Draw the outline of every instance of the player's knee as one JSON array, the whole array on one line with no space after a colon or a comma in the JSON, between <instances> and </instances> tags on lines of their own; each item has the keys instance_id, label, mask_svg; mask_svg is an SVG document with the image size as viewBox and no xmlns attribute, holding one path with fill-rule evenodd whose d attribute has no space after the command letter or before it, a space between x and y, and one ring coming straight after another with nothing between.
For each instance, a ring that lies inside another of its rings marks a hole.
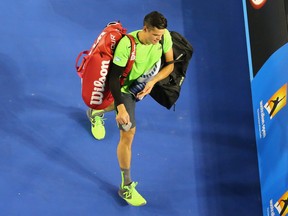
<instances>
[{"instance_id":1,"label":"player's knee","mask_svg":"<svg viewBox=\"0 0 288 216\"><path fill-rule=\"evenodd\" d=\"M135 128L133 128L128 131L122 131L121 129L120 142L127 145L132 145L132 142L134 138L135 132Z\"/></svg>"}]
</instances>

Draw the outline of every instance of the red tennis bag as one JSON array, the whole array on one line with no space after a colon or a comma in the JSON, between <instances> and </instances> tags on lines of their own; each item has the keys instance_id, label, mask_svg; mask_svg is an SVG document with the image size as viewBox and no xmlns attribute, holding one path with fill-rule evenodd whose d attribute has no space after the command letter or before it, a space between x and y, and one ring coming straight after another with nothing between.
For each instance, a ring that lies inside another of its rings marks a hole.
<instances>
[{"instance_id":1,"label":"red tennis bag","mask_svg":"<svg viewBox=\"0 0 288 216\"><path fill-rule=\"evenodd\" d=\"M119 82L123 83L123 79L127 77L132 68L135 59L136 53L136 47L134 39L131 35L127 35L126 30L120 22L111 22L106 26L98 37L94 42L90 50L80 52L76 60L76 68L77 72L81 79L82 83L82 97L85 104L89 107L97 110L104 109L110 105L114 100L111 92L109 88L108 78L109 68L112 61L114 52L117 45L121 38L126 35L128 36L131 42L131 51L129 59L127 63L125 71L121 77L121 81L120 79ZM82 56L81 64L78 67L78 62Z\"/></svg>"}]
</instances>

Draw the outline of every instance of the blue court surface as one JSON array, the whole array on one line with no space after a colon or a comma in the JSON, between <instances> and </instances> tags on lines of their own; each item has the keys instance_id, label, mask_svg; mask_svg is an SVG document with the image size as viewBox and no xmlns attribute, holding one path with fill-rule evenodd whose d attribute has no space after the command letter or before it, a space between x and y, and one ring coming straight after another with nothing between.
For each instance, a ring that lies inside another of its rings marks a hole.
<instances>
[{"instance_id":1,"label":"blue court surface","mask_svg":"<svg viewBox=\"0 0 288 216\"><path fill-rule=\"evenodd\" d=\"M166 0L128 1L62 0L27 0L1 1L0 68L0 172L0 216L111 216L121 215L168 216L172 215L215 216L261 215L261 201L251 99L242 5L239 1L208 1L184 0L180 1ZM143 17L153 10L158 10L168 18L168 28L183 34L191 43L195 49L175 111L161 107L150 96L137 104L137 131L133 146L132 171L132 179L139 182L137 189L147 200L147 205L142 207L131 207L118 197L117 192L120 182L120 173L116 156L116 151L119 135L113 112L106 114L106 124L107 137L102 141L95 140L90 133L90 124L86 116L86 108L81 97L81 84L74 67L76 58L79 52L89 48L94 40L108 22L119 19L128 30L142 29Z\"/></svg>"}]
</instances>

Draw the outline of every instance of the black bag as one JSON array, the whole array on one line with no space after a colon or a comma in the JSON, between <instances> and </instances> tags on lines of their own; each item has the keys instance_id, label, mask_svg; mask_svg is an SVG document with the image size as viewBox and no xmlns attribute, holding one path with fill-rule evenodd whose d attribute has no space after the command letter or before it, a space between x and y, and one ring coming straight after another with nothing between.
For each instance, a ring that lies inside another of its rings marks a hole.
<instances>
[{"instance_id":1,"label":"black bag","mask_svg":"<svg viewBox=\"0 0 288 216\"><path fill-rule=\"evenodd\" d=\"M191 44L182 35L174 31L170 32L172 39L173 43L174 63L174 69L172 73L166 78L156 83L151 91L150 96L161 105L169 109L175 104L180 95L181 86L186 76L186 72L193 53L193 48Z\"/></svg>"}]
</instances>

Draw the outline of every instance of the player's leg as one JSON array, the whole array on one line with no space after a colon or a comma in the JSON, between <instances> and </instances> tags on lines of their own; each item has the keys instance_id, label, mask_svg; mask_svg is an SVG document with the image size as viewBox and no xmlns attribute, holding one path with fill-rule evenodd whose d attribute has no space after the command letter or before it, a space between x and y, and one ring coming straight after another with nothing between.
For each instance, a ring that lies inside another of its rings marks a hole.
<instances>
[{"instance_id":1,"label":"player's leg","mask_svg":"<svg viewBox=\"0 0 288 216\"><path fill-rule=\"evenodd\" d=\"M123 94L123 98L125 107L129 115L131 124L131 128L127 131L123 127L122 125L118 125L120 132L120 138L117 149L117 155L119 164L121 171L121 184L118 193L128 204L135 206L141 206L146 204L146 200L137 192L136 188L137 182L133 182L131 179L130 173L132 153L132 145L134 137L136 131L135 112L135 108L136 102L134 97L130 94Z\"/></svg>"},{"instance_id":2,"label":"player's leg","mask_svg":"<svg viewBox=\"0 0 288 216\"><path fill-rule=\"evenodd\" d=\"M132 144L134 137L136 129L136 126L128 131L120 130L120 140L117 147L117 155L119 164L121 171L121 187L129 185L132 182L130 174L131 161L132 155Z\"/></svg>"}]
</instances>

